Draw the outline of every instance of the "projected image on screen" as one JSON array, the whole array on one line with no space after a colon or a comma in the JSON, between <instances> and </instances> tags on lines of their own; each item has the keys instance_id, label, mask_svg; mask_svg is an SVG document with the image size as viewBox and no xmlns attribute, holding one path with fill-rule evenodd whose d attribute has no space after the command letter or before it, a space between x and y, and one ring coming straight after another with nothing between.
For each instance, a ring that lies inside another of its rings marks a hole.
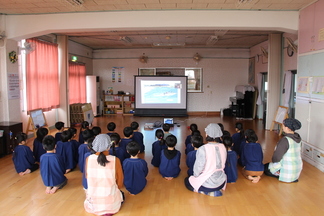
<instances>
[{"instance_id":1,"label":"projected image on screen","mask_svg":"<svg viewBox=\"0 0 324 216\"><path fill-rule=\"evenodd\" d=\"M181 103L181 99L180 95L181 85L180 81L164 81L162 84L161 81L142 81L141 83L142 87L141 88L143 89L141 97L143 99L142 103L145 104L149 104L156 103L154 104L177 103Z\"/></svg>"}]
</instances>

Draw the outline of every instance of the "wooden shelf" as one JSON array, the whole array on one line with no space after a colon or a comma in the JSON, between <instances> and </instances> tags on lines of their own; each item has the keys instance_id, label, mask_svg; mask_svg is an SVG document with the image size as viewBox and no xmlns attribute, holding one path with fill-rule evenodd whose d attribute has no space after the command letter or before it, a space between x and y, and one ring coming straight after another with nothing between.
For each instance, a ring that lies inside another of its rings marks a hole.
<instances>
[{"instance_id":1,"label":"wooden shelf","mask_svg":"<svg viewBox=\"0 0 324 216\"><path fill-rule=\"evenodd\" d=\"M118 114L129 115L133 115L131 111L134 110L134 104L135 100L134 95L116 95L104 94L103 96L104 106L103 111L103 115L111 115Z\"/></svg>"}]
</instances>

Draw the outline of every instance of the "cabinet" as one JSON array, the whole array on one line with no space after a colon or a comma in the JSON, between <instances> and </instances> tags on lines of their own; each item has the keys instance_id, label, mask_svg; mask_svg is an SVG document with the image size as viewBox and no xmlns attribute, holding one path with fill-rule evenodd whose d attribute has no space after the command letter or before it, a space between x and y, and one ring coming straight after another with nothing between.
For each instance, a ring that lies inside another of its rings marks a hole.
<instances>
[{"instance_id":1,"label":"cabinet","mask_svg":"<svg viewBox=\"0 0 324 216\"><path fill-rule=\"evenodd\" d=\"M134 110L135 96L133 95L124 95L123 98L123 114L126 115L133 115L134 112L132 111Z\"/></svg>"},{"instance_id":2,"label":"cabinet","mask_svg":"<svg viewBox=\"0 0 324 216\"><path fill-rule=\"evenodd\" d=\"M22 132L23 128L22 129L22 124L21 122L17 122L3 121L5 122L0 122L0 130L3 130L3 136L0 145L0 149L1 147L0 153L5 154L3 155L11 154L13 151L16 145L16 144L14 141L14 137L18 132Z\"/></svg>"},{"instance_id":3,"label":"cabinet","mask_svg":"<svg viewBox=\"0 0 324 216\"><path fill-rule=\"evenodd\" d=\"M103 97L104 97L103 101L104 101L103 115L121 114L126 115L131 115L133 114L134 104L135 99L134 95L112 95L104 94Z\"/></svg>"}]
</instances>

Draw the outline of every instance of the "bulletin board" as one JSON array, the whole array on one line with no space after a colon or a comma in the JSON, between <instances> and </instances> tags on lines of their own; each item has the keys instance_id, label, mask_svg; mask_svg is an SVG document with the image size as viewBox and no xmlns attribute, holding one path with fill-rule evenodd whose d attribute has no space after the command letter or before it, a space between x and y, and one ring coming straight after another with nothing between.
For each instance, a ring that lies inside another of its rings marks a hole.
<instances>
[{"instance_id":1,"label":"bulletin board","mask_svg":"<svg viewBox=\"0 0 324 216\"><path fill-rule=\"evenodd\" d=\"M41 127L45 127L49 130L45 116L42 110L43 109L35 109L37 110L33 110L29 111L30 116L28 122L26 132L27 135L29 131L34 133L34 137L36 137L36 133L37 129Z\"/></svg>"}]
</instances>

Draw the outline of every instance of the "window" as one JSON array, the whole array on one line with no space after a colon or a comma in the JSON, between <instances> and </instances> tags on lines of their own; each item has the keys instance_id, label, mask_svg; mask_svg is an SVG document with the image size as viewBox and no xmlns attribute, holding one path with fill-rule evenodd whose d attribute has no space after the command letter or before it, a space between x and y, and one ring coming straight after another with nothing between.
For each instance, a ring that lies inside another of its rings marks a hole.
<instances>
[{"instance_id":1,"label":"window","mask_svg":"<svg viewBox=\"0 0 324 216\"><path fill-rule=\"evenodd\" d=\"M72 62L69 62L69 104L80 103L85 103L86 101L86 71L85 64Z\"/></svg>"},{"instance_id":2,"label":"window","mask_svg":"<svg viewBox=\"0 0 324 216\"><path fill-rule=\"evenodd\" d=\"M38 109L42 109L44 111L48 111L54 108L59 108L59 93L58 70L58 45L52 43L41 41L37 39L27 39L26 54L26 83L27 111ZM27 47L33 47L31 49Z\"/></svg>"},{"instance_id":3,"label":"window","mask_svg":"<svg viewBox=\"0 0 324 216\"><path fill-rule=\"evenodd\" d=\"M187 83L188 92L202 92L202 81L201 76L202 78L202 73L201 68L186 68L185 71L185 76L189 77L188 78L188 85Z\"/></svg>"}]
</instances>

